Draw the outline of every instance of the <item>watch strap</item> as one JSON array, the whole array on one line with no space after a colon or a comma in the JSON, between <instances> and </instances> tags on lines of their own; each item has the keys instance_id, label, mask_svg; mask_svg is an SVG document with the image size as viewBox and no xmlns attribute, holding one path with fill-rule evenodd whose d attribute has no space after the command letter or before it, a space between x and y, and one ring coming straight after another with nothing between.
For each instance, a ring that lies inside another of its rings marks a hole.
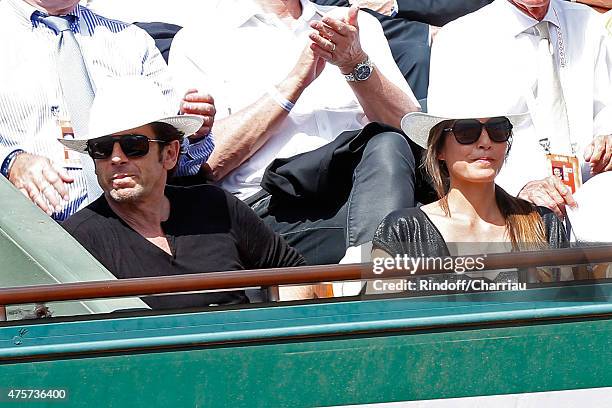
<instances>
[{"instance_id":1,"label":"watch strap","mask_svg":"<svg viewBox=\"0 0 612 408\"><path fill-rule=\"evenodd\" d=\"M360 67L365 65L369 67L371 71L370 76L374 69L374 65L370 59L368 55L365 60L362 62L357 64L350 73L346 74L344 74L345 80L348 82L354 82L363 81L369 79L369 77L361 80L356 76L356 72Z\"/></svg>"}]
</instances>

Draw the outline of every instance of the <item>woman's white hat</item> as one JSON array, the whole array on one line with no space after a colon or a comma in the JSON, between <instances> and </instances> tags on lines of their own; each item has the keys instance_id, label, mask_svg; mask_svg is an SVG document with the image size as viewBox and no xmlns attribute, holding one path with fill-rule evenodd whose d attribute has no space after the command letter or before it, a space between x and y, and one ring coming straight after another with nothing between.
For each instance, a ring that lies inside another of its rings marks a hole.
<instances>
[{"instance_id":1,"label":"woman's white hat","mask_svg":"<svg viewBox=\"0 0 612 408\"><path fill-rule=\"evenodd\" d=\"M173 126L187 137L193 134L203 125L203 117L196 115L177 115L178 103L174 104L168 97L164 96L159 86L151 80L141 77L132 76L105 80L98 88L90 112L88 130L85 134L75 135L75 139L59 139L61 143L70 149L83 153L87 153L87 141L93 139L136 128L154 122L162 122Z\"/></svg>"},{"instance_id":2,"label":"woman's white hat","mask_svg":"<svg viewBox=\"0 0 612 408\"><path fill-rule=\"evenodd\" d=\"M412 112L405 115L401 121L401 127L403 131L409 138L420 146L426 149L430 131L434 126L443 121L449 120L466 119L480 119L504 116L508 118L514 127L518 126L529 117L529 113L521 113L517 114L494 112L482 112L470 111L468 107L463 113L460 109L454 111L425 113L419 112Z\"/></svg>"}]
</instances>

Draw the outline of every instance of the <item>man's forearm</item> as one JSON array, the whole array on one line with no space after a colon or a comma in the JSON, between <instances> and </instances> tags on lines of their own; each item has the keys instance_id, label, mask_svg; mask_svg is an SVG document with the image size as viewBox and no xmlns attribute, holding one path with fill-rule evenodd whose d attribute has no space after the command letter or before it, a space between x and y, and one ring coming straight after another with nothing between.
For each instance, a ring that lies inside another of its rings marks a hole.
<instances>
[{"instance_id":1,"label":"man's forearm","mask_svg":"<svg viewBox=\"0 0 612 408\"><path fill-rule=\"evenodd\" d=\"M233 170L238 167L266 143L275 127L287 116L287 112L278 105L271 97L266 94L259 99L255 103L228 117L217 121L215 125L216 147L208 162L215 180L220 180Z\"/></svg>"},{"instance_id":2,"label":"man's forearm","mask_svg":"<svg viewBox=\"0 0 612 408\"><path fill-rule=\"evenodd\" d=\"M223 119L217 121L214 128L216 147L208 162L215 180L220 180L233 170L238 167L262 147L269 139L274 131L287 116L288 112L279 105L267 92L254 103L243 109ZM296 102L303 90L301 84L296 80L288 78L277 86L279 93L288 100L292 102Z\"/></svg>"},{"instance_id":3,"label":"man's forearm","mask_svg":"<svg viewBox=\"0 0 612 408\"><path fill-rule=\"evenodd\" d=\"M390 81L378 70L375 68L370 78L365 81L350 82L352 88L369 120L385 123L398 128L400 127L401 119L406 113L411 112L420 111L420 107L404 92L397 86Z\"/></svg>"}]
</instances>

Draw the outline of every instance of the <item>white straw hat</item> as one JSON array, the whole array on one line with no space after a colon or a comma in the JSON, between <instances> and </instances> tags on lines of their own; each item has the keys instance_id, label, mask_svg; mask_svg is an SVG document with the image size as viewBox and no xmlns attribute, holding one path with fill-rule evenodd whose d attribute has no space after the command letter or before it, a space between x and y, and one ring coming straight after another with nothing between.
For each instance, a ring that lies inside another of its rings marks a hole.
<instances>
[{"instance_id":1,"label":"white straw hat","mask_svg":"<svg viewBox=\"0 0 612 408\"><path fill-rule=\"evenodd\" d=\"M470 111L469 109L465 112L435 112L431 113L413 112L407 114L402 118L401 127L404 132L409 138L420 146L426 149L430 131L434 126L443 121L449 120L468 119L479 119L497 117L503 116L509 119L514 129L529 117L528 113L511 114L505 113L480 112Z\"/></svg>"},{"instance_id":2,"label":"white straw hat","mask_svg":"<svg viewBox=\"0 0 612 408\"><path fill-rule=\"evenodd\" d=\"M133 76L109 79L98 86L90 112L87 134L75 135L75 139L59 139L62 144L71 149L83 153L87 153L87 141L93 139L139 127L154 122L162 122L173 126L187 137L193 134L203 125L203 117L196 115L177 115L178 104L173 104L162 92L158 85L146 78Z\"/></svg>"}]
</instances>

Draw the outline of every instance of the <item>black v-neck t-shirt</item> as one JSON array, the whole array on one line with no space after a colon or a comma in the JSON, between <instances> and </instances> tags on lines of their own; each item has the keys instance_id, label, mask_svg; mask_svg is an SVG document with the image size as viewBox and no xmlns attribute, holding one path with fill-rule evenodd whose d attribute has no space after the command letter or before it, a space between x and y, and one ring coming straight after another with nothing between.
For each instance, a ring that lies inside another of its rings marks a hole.
<instances>
[{"instance_id":1,"label":"black v-neck t-shirt","mask_svg":"<svg viewBox=\"0 0 612 408\"><path fill-rule=\"evenodd\" d=\"M232 195L217 187L209 185L189 187L166 186L165 193L170 202L170 214L168 220L161 224L168 240L172 256L150 242L130 227L110 209L104 195L65 221L62 225L71 234L97 259L118 278L151 277L208 272L300 266L305 264L304 259L279 236L269 229L250 208ZM234 304L249 302L243 291L228 291L212 293L147 297L142 299L154 309L160 309Z\"/></svg>"}]
</instances>

